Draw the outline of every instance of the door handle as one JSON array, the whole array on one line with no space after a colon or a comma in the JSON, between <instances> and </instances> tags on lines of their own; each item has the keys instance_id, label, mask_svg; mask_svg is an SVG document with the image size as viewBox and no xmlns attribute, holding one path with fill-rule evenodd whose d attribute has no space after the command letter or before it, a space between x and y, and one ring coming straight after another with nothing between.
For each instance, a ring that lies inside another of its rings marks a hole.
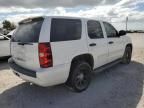
<instances>
[{"instance_id":1,"label":"door handle","mask_svg":"<svg viewBox=\"0 0 144 108\"><path fill-rule=\"evenodd\" d=\"M96 46L96 43L92 43L88 45L90 46L93 47L91 46Z\"/></svg>"},{"instance_id":2,"label":"door handle","mask_svg":"<svg viewBox=\"0 0 144 108\"><path fill-rule=\"evenodd\" d=\"M112 44L115 42L111 41L107 43Z\"/></svg>"}]
</instances>

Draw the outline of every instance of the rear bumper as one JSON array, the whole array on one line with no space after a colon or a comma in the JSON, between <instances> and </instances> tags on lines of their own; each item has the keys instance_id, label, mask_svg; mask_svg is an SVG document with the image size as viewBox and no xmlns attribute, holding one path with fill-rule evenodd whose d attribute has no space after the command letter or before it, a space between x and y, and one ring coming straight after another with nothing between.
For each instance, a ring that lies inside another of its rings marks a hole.
<instances>
[{"instance_id":1,"label":"rear bumper","mask_svg":"<svg viewBox=\"0 0 144 108\"><path fill-rule=\"evenodd\" d=\"M11 57L8 61L9 64L11 69L13 70L14 74L15 74L21 78L26 81L31 82L40 86L47 87L47 86L51 86L59 84L65 83L67 79L69 74L70 64L66 64L58 66L57 66L50 68L44 69L40 69L36 71L33 71L23 68L15 63Z\"/></svg>"},{"instance_id":2,"label":"rear bumper","mask_svg":"<svg viewBox=\"0 0 144 108\"><path fill-rule=\"evenodd\" d=\"M21 67L16 64L11 57L8 61L9 64L12 69L22 74L32 77L36 78L36 72L34 71L29 70Z\"/></svg>"}]
</instances>

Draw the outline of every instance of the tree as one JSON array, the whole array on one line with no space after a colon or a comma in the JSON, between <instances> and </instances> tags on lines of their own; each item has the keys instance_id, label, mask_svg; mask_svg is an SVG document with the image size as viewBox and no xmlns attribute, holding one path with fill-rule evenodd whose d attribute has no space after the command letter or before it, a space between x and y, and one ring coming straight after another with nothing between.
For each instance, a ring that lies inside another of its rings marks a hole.
<instances>
[{"instance_id":1,"label":"tree","mask_svg":"<svg viewBox=\"0 0 144 108\"><path fill-rule=\"evenodd\" d=\"M6 20L2 22L3 25L3 29L10 30L12 30L16 28L16 25L15 24L10 22L11 21Z\"/></svg>"},{"instance_id":2,"label":"tree","mask_svg":"<svg viewBox=\"0 0 144 108\"><path fill-rule=\"evenodd\" d=\"M13 23L11 23L11 30L14 30L16 27L17 26Z\"/></svg>"}]
</instances>

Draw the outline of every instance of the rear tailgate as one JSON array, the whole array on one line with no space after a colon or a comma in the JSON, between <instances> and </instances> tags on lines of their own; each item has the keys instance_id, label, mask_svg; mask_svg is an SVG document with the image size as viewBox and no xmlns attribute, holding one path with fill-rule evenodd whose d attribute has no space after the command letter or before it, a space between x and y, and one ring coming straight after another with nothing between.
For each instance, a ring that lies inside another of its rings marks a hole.
<instances>
[{"instance_id":1,"label":"rear tailgate","mask_svg":"<svg viewBox=\"0 0 144 108\"><path fill-rule=\"evenodd\" d=\"M11 54L13 59L16 64L22 67L27 69L34 70L34 71L38 69L39 67L40 69L39 61L38 48L39 38L41 30L41 29L43 22L44 19L42 18L34 18L36 19L31 19L25 20L22 22L20 24L11 41Z\"/></svg>"},{"instance_id":2,"label":"rear tailgate","mask_svg":"<svg viewBox=\"0 0 144 108\"><path fill-rule=\"evenodd\" d=\"M15 62L15 63L24 68L30 69L31 70L35 70L41 66L39 66L38 51L38 44L36 43L34 43L30 45L30 44L21 45L20 46L18 42L12 42L11 45L11 51L12 57Z\"/></svg>"}]
</instances>

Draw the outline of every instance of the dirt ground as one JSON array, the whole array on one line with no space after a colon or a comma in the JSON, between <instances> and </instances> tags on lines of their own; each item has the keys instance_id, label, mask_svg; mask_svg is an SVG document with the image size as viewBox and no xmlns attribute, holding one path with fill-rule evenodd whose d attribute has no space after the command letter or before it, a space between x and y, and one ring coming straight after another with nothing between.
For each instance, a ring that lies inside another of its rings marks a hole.
<instances>
[{"instance_id":1,"label":"dirt ground","mask_svg":"<svg viewBox=\"0 0 144 108\"><path fill-rule=\"evenodd\" d=\"M93 75L93 78L92 83L89 88L85 92L81 93L76 93L72 92L67 88L63 85L60 85L52 87L44 88L33 85L30 85L14 75L10 70L6 60L1 60L0 63L0 108L144 108L144 34L129 34L132 39L134 46L132 61L129 65L118 64L115 66L103 72L96 74Z\"/></svg>"}]
</instances>

